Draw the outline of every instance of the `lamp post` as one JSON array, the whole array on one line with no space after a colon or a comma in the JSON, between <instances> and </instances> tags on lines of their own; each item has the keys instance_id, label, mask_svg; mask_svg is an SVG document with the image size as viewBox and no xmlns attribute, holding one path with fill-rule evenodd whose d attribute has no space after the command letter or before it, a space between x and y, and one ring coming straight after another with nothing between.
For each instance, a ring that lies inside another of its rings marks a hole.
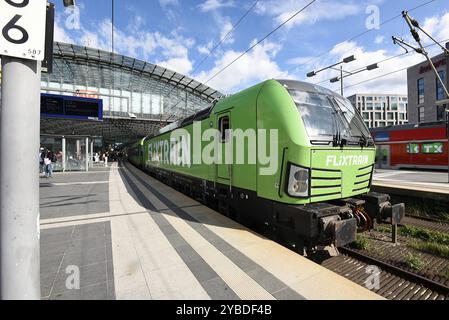
<instances>
[{"instance_id":1,"label":"lamp post","mask_svg":"<svg viewBox=\"0 0 449 320\"><path fill-rule=\"evenodd\" d=\"M310 78L315 76L319 73L328 69L331 69L340 71L340 77L338 78L333 78L332 80L338 79L335 81L331 81L332 83L341 80L341 95L343 95L343 81L344 77L343 72L350 73L345 71L344 71L342 66L341 65L355 61L356 59L354 55L352 55L345 58L341 61L316 71L312 71L306 74ZM340 65L340 69L335 68L335 67Z\"/></svg>"},{"instance_id":2,"label":"lamp post","mask_svg":"<svg viewBox=\"0 0 449 320\"><path fill-rule=\"evenodd\" d=\"M330 82L333 83L340 81L340 92L343 97L344 93L344 79L348 77L352 76L365 71L370 71L378 68L378 64L372 64L365 67L361 69L354 71L344 71L342 64L351 62L357 60L353 54L352 56L347 57L341 61L332 65L328 66L317 71L312 71L307 74L307 77L313 77L322 71L330 69L340 71L340 76L330 79ZM339 65L340 65L340 68L334 68Z\"/></svg>"},{"instance_id":3,"label":"lamp post","mask_svg":"<svg viewBox=\"0 0 449 320\"><path fill-rule=\"evenodd\" d=\"M343 76L343 71L341 66L341 73L340 77L336 77L330 80L331 83L334 83L340 81L341 85L341 93L342 97L344 95L344 91L343 80L348 77L352 76L365 71L370 71L378 68L378 64L374 64L367 66L362 69L352 72L345 72L348 74L344 75Z\"/></svg>"}]
</instances>

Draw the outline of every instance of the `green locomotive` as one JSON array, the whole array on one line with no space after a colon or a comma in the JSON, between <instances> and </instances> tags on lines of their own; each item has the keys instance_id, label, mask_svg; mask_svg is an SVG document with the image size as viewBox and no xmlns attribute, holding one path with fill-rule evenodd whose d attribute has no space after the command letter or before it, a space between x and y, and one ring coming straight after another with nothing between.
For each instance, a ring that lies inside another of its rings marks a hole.
<instances>
[{"instance_id":1,"label":"green locomotive","mask_svg":"<svg viewBox=\"0 0 449 320\"><path fill-rule=\"evenodd\" d=\"M387 220L393 223L399 223L404 214L404 204L391 206L389 196L370 192L375 162L375 146L370 134L358 112L347 99L325 88L303 82L287 80L269 80L217 102L210 107L160 130L159 134L142 139L129 148L128 157L130 162L153 176L178 189L239 222L302 253L315 247L333 244L340 246L354 241L357 232L369 230L377 220Z\"/></svg>"}]
</instances>

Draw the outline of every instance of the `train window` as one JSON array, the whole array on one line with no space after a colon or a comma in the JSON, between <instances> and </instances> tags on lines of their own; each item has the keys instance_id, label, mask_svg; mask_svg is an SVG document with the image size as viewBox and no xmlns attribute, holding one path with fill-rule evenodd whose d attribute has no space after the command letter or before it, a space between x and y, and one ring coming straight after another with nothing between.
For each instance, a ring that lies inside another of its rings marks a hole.
<instances>
[{"instance_id":1,"label":"train window","mask_svg":"<svg viewBox=\"0 0 449 320\"><path fill-rule=\"evenodd\" d=\"M220 130L221 140L222 143L226 143L229 141L230 123L229 116L224 116L219 119L219 126Z\"/></svg>"}]
</instances>

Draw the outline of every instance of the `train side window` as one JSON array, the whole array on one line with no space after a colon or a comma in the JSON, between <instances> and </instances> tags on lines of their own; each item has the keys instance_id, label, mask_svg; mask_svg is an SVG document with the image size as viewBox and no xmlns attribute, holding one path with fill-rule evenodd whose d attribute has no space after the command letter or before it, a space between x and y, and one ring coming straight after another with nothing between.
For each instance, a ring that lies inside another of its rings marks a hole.
<instances>
[{"instance_id":1,"label":"train side window","mask_svg":"<svg viewBox=\"0 0 449 320\"><path fill-rule=\"evenodd\" d=\"M229 140L230 127L230 123L229 116L224 116L219 119L219 125L221 138L221 142L223 143L227 143Z\"/></svg>"}]
</instances>

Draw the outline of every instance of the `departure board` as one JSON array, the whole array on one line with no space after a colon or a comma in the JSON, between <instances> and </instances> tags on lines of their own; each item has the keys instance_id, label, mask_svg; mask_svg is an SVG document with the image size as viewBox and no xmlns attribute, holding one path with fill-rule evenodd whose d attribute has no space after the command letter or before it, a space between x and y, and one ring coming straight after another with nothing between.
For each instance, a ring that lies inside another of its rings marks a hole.
<instances>
[{"instance_id":1,"label":"departure board","mask_svg":"<svg viewBox=\"0 0 449 320\"><path fill-rule=\"evenodd\" d=\"M67 96L48 94L41 94L41 114L43 117L64 118L88 120L103 120L103 104L101 99L81 98L82 97Z\"/></svg>"}]
</instances>

